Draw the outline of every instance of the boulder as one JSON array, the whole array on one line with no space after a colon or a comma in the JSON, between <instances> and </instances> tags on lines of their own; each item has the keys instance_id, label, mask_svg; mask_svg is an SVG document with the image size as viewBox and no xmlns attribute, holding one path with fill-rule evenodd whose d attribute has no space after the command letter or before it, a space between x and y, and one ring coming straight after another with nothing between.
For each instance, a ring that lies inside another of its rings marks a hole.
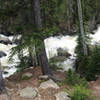
<instances>
[{"instance_id":1,"label":"boulder","mask_svg":"<svg viewBox=\"0 0 100 100\"><path fill-rule=\"evenodd\" d=\"M59 87L53 80L49 79L49 80L42 83L40 85L39 89L45 89L50 88L59 89Z\"/></svg>"},{"instance_id":2,"label":"boulder","mask_svg":"<svg viewBox=\"0 0 100 100\"><path fill-rule=\"evenodd\" d=\"M2 66L5 71L5 69L8 70L12 68L9 66Z\"/></svg>"},{"instance_id":3,"label":"boulder","mask_svg":"<svg viewBox=\"0 0 100 100\"><path fill-rule=\"evenodd\" d=\"M7 71L3 71L3 74L8 74L8 72Z\"/></svg>"},{"instance_id":4,"label":"boulder","mask_svg":"<svg viewBox=\"0 0 100 100\"><path fill-rule=\"evenodd\" d=\"M0 35L0 43L2 43L6 45L11 44L13 43L7 38L5 37L1 37Z\"/></svg>"},{"instance_id":5,"label":"boulder","mask_svg":"<svg viewBox=\"0 0 100 100\"><path fill-rule=\"evenodd\" d=\"M56 100L72 100L67 96L69 95L65 92L62 91L60 92L56 94L55 93Z\"/></svg>"},{"instance_id":6,"label":"boulder","mask_svg":"<svg viewBox=\"0 0 100 100\"><path fill-rule=\"evenodd\" d=\"M66 60L66 57L64 56L55 56L51 58L50 57L49 62L61 62Z\"/></svg>"},{"instance_id":7,"label":"boulder","mask_svg":"<svg viewBox=\"0 0 100 100\"><path fill-rule=\"evenodd\" d=\"M16 39L12 41L14 42L13 43L18 45L19 44L21 43L21 39Z\"/></svg>"},{"instance_id":8,"label":"boulder","mask_svg":"<svg viewBox=\"0 0 100 100\"><path fill-rule=\"evenodd\" d=\"M0 51L0 58L5 57L3 56L7 56L7 54L2 51Z\"/></svg>"},{"instance_id":9,"label":"boulder","mask_svg":"<svg viewBox=\"0 0 100 100\"><path fill-rule=\"evenodd\" d=\"M47 75L40 75L39 78L41 80L46 80L50 77Z\"/></svg>"},{"instance_id":10,"label":"boulder","mask_svg":"<svg viewBox=\"0 0 100 100\"><path fill-rule=\"evenodd\" d=\"M35 98L38 94L38 92L36 88L28 87L25 88L21 90L20 91L19 93L21 97L28 98Z\"/></svg>"},{"instance_id":11,"label":"boulder","mask_svg":"<svg viewBox=\"0 0 100 100\"><path fill-rule=\"evenodd\" d=\"M29 79L34 75L32 74L33 73L27 72L22 75L22 79L25 80Z\"/></svg>"},{"instance_id":12,"label":"boulder","mask_svg":"<svg viewBox=\"0 0 100 100\"><path fill-rule=\"evenodd\" d=\"M63 50L62 48L58 48L57 51L58 52L58 56L64 56L68 58L68 57L72 55L70 54L69 54L67 50Z\"/></svg>"},{"instance_id":13,"label":"boulder","mask_svg":"<svg viewBox=\"0 0 100 100\"><path fill-rule=\"evenodd\" d=\"M4 94L0 94L0 100L8 100L8 97Z\"/></svg>"}]
</instances>

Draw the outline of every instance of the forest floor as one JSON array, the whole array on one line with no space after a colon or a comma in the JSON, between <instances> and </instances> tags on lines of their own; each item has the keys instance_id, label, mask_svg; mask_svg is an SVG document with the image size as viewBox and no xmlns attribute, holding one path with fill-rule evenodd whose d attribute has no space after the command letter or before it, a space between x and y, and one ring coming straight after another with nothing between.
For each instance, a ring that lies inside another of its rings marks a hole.
<instances>
[{"instance_id":1,"label":"forest floor","mask_svg":"<svg viewBox=\"0 0 100 100\"><path fill-rule=\"evenodd\" d=\"M24 88L27 87L34 87L32 88L37 87L37 89L40 85L41 81L39 78L40 75L42 75L40 67L35 67L37 68L29 68L18 74L13 75L8 78L5 79L5 82L6 88L8 92L11 96L12 100L56 100L55 96L53 95L61 91L64 91L66 89L70 89L68 85L64 84L59 86L61 87L58 89L49 88L44 90L40 90L38 91L41 96L40 98L38 97L37 97L34 99L29 99L21 97L20 96L19 91ZM97 81L93 81L89 83L90 90L91 89L93 90L93 94L99 98L100 98L100 79L99 77ZM27 80L21 80L21 76L24 75L22 74L27 72L29 72L33 74L33 77L31 79ZM56 72L58 71L52 73L57 77L58 78L59 78L63 80L65 79L65 75L67 75L63 72ZM0 96L0 100L8 100L8 99L6 95L7 94L3 94L1 95Z\"/></svg>"},{"instance_id":2,"label":"forest floor","mask_svg":"<svg viewBox=\"0 0 100 100\"><path fill-rule=\"evenodd\" d=\"M96 81L92 81L89 83L89 87L92 91L92 92L96 97L100 99L100 74L98 78Z\"/></svg>"}]
</instances>

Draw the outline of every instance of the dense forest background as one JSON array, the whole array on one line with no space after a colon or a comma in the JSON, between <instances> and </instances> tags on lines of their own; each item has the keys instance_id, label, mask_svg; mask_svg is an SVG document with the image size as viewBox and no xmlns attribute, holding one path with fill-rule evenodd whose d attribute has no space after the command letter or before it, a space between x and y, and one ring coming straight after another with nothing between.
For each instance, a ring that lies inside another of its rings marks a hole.
<instances>
[{"instance_id":1,"label":"dense forest background","mask_svg":"<svg viewBox=\"0 0 100 100\"><path fill-rule=\"evenodd\" d=\"M12 50L11 55L9 60L11 60L12 56L18 53L18 56L21 62L20 63L17 67L19 68L19 71L22 71L28 67L32 66L36 67L37 66L41 66L41 68L43 75L47 75L52 79L56 81L59 81L53 75L52 70L53 70L50 66L47 56L44 41L47 38L51 36L68 35L78 35L77 44L78 42L78 44L75 51L77 55L77 58L75 64L75 72L73 72L70 68L68 71L69 80L67 80L68 83L73 85L74 83L81 84L82 80L81 80L82 78L85 82L88 81L92 81L97 79L99 74L100 74L100 62L99 64L100 58L100 47L96 43L94 47L89 46L90 37L89 39L89 34L94 34L94 30L97 29L97 25L100 24L100 0L22 0L0 0L0 34L3 34L7 36L14 35L15 35L15 41L18 42L16 47L12 48ZM30 55L26 58L23 53L26 48L28 49L29 54ZM16 40L19 35L22 37L18 40ZM1 79L1 83L0 87L2 87L2 82L3 79ZM86 99L76 99L79 100L88 100ZM0 73L1 77L2 75L2 70ZM74 98L72 98L72 100L77 100ZM82 83L82 86L84 86L84 83ZM79 76L76 75L78 74Z\"/></svg>"}]
</instances>

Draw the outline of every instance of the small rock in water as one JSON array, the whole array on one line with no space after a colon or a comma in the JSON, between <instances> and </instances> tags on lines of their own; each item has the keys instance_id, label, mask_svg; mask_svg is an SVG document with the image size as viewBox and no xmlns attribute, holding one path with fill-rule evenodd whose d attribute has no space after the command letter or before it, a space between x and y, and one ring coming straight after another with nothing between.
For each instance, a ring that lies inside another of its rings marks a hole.
<instances>
[{"instance_id":1,"label":"small rock in water","mask_svg":"<svg viewBox=\"0 0 100 100\"><path fill-rule=\"evenodd\" d=\"M0 58L6 56L8 55L2 51L0 51Z\"/></svg>"},{"instance_id":2,"label":"small rock in water","mask_svg":"<svg viewBox=\"0 0 100 100\"><path fill-rule=\"evenodd\" d=\"M51 80L49 80L45 82L41 83L39 88L41 89L45 89L50 88L59 89L59 87L54 81L50 79Z\"/></svg>"},{"instance_id":3,"label":"small rock in water","mask_svg":"<svg viewBox=\"0 0 100 100\"><path fill-rule=\"evenodd\" d=\"M32 73L28 72L26 74L25 72L22 76L22 79L29 79L34 75Z\"/></svg>"},{"instance_id":4,"label":"small rock in water","mask_svg":"<svg viewBox=\"0 0 100 100\"><path fill-rule=\"evenodd\" d=\"M2 72L5 74L8 74L8 72L6 71Z\"/></svg>"},{"instance_id":5,"label":"small rock in water","mask_svg":"<svg viewBox=\"0 0 100 100\"><path fill-rule=\"evenodd\" d=\"M69 95L65 92L62 91L60 92L56 94L55 93L56 100L72 100L67 96Z\"/></svg>"},{"instance_id":6,"label":"small rock in water","mask_svg":"<svg viewBox=\"0 0 100 100\"><path fill-rule=\"evenodd\" d=\"M38 94L37 89L35 88L29 87L27 87L21 90L20 91L20 96L26 98L35 98Z\"/></svg>"},{"instance_id":7,"label":"small rock in water","mask_svg":"<svg viewBox=\"0 0 100 100\"><path fill-rule=\"evenodd\" d=\"M55 56L51 58L50 57L49 62L62 62L66 60L66 57L64 56Z\"/></svg>"},{"instance_id":8,"label":"small rock in water","mask_svg":"<svg viewBox=\"0 0 100 100\"><path fill-rule=\"evenodd\" d=\"M57 51L58 52L58 56L64 56L68 58L68 57L72 55L69 53L68 54L68 50L65 50L61 48L58 48Z\"/></svg>"},{"instance_id":9,"label":"small rock in water","mask_svg":"<svg viewBox=\"0 0 100 100\"><path fill-rule=\"evenodd\" d=\"M3 66L4 69L8 69L10 67L8 66Z\"/></svg>"},{"instance_id":10,"label":"small rock in water","mask_svg":"<svg viewBox=\"0 0 100 100\"><path fill-rule=\"evenodd\" d=\"M5 45L12 44L12 43L8 38L2 37L0 35L0 43L5 44Z\"/></svg>"}]
</instances>

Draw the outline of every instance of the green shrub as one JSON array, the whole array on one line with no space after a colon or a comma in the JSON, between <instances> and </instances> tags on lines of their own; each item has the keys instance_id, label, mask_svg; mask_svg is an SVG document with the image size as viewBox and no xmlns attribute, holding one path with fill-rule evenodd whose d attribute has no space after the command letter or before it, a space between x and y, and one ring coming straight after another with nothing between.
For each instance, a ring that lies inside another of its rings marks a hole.
<instances>
[{"instance_id":1,"label":"green shrub","mask_svg":"<svg viewBox=\"0 0 100 100\"><path fill-rule=\"evenodd\" d=\"M52 70L56 71L57 70L63 70L62 66L61 68L62 65L60 64L56 65L58 64L55 62L51 62L53 63L49 62L49 66Z\"/></svg>"},{"instance_id":2,"label":"green shrub","mask_svg":"<svg viewBox=\"0 0 100 100\"><path fill-rule=\"evenodd\" d=\"M71 100L88 100L88 99L90 95L90 90L89 90L81 85L75 85L73 90L71 94Z\"/></svg>"},{"instance_id":3,"label":"green shrub","mask_svg":"<svg viewBox=\"0 0 100 100\"><path fill-rule=\"evenodd\" d=\"M86 73L86 76L87 80L90 80L88 81L92 80L96 80L98 74L100 74L100 47L98 47L96 46L93 50L91 56L89 58L87 68L88 66L88 69Z\"/></svg>"},{"instance_id":4,"label":"green shrub","mask_svg":"<svg viewBox=\"0 0 100 100\"><path fill-rule=\"evenodd\" d=\"M52 70L56 71L58 68L58 66L54 63L50 63L49 61L49 66Z\"/></svg>"},{"instance_id":5,"label":"green shrub","mask_svg":"<svg viewBox=\"0 0 100 100\"><path fill-rule=\"evenodd\" d=\"M86 73L88 69L88 56L85 56L83 55L79 57L78 60L78 65L77 72L81 74L81 76L85 76Z\"/></svg>"},{"instance_id":6,"label":"green shrub","mask_svg":"<svg viewBox=\"0 0 100 100\"><path fill-rule=\"evenodd\" d=\"M21 57L20 62L19 61L18 65L14 66L17 68L17 72L20 72L27 68L31 66L31 64L30 60L28 56L23 56L25 57Z\"/></svg>"},{"instance_id":7,"label":"green shrub","mask_svg":"<svg viewBox=\"0 0 100 100\"><path fill-rule=\"evenodd\" d=\"M66 82L67 84L72 85L72 86L77 84L80 85L81 84L83 86L88 87L88 84L85 78L80 78L80 76L70 69L69 69L67 73Z\"/></svg>"},{"instance_id":8,"label":"green shrub","mask_svg":"<svg viewBox=\"0 0 100 100\"><path fill-rule=\"evenodd\" d=\"M93 48L92 47L90 54L88 56L84 56L82 55L78 56L78 67L77 72L81 74L81 76L85 77L88 81L95 80L97 79L97 77L100 73L100 47L96 46Z\"/></svg>"}]
</instances>

